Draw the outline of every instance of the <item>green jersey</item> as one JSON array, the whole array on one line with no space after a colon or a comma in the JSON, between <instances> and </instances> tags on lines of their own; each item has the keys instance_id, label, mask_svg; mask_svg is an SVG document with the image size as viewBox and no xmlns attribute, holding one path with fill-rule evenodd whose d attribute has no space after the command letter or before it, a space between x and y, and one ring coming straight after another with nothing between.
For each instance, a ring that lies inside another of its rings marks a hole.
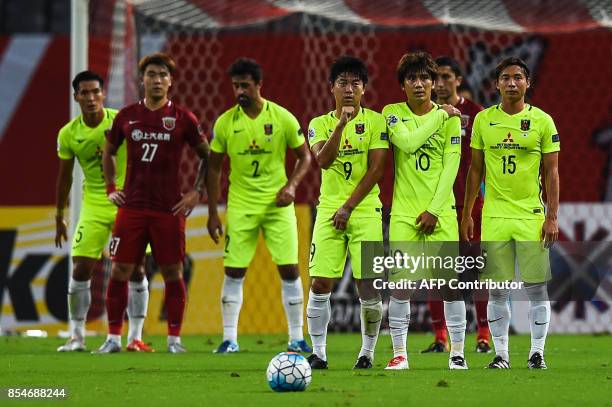
<instances>
[{"instance_id":1,"label":"green jersey","mask_svg":"<svg viewBox=\"0 0 612 407\"><path fill-rule=\"evenodd\" d=\"M540 169L543 154L560 151L560 140L554 122L549 115L536 107L526 104L524 109L519 113L510 115L503 111L500 105L493 106L478 113L474 121L471 147L484 151L485 171L485 201L482 216L527 219L544 218L544 207L541 197L542 189L540 177Z\"/></svg>"},{"instance_id":2,"label":"green jersey","mask_svg":"<svg viewBox=\"0 0 612 407\"><path fill-rule=\"evenodd\" d=\"M391 216L403 216L416 217L426 211L438 217L448 215L456 216L453 186L459 166L461 153L461 122L458 117L448 118L448 114L432 101L433 107L428 113L420 116L413 113L406 102L386 105L382 112L387 120L394 153L395 175Z\"/></svg>"},{"instance_id":3,"label":"green jersey","mask_svg":"<svg viewBox=\"0 0 612 407\"><path fill-rule=\"evenodd\" d=\"M328 169L322 169L322 177L318 209L322 214L333 213L341 207L352 194L368 170L368 151L375 149L388 149L388 135L384 118L381 114L362 107L355 118L347 123L342 133L338 154L334 161ZM308 134L311 147L318 143L327 141L331 136L339 120L335 115L335 110L311 120L309 127ZM352 212L352 217L372 217L382 206L379 196L380 190L376 184Z\"/></svg>"},{"instance_id":4,"label":"green jersey","mask_svg":"<svg viewBox=\"0 0 612 407\"><path fill-rule=\"evenodd\" d=\"M238 104L222 114L217 120L214 126L211 150L217 153L228 154L230 162L228 208L256 213L264 212L268 208L275 207L276 195L287 182L285 159L287 147L294 149L302 145L305 139L296 118L289 111L270 101L265 100L262 111L255 119L251 119Z\"/></svg>"},{"instance_id":5,"label":"green jersey","mask_svg":"<svg viewBox=\"0 0 612 407\"><path fill-rule=\"evenodd\" d=\"M83 172L84 177L83 184L83 203L92 205L115 206L107 200L106 188L103 174L102 157L103 151L106 140L104 131L109 130L117 113L115 109L104 108L104 119L94 128L88 127L83 120L82 114L72 120L60 130L57 141L57 152L60 159L69 160L76 157ZM122 187L125 179L126 163L126 149L125 143L117 150L116 161L116 184L118 188Z\"/></svg>"}]
</instances>

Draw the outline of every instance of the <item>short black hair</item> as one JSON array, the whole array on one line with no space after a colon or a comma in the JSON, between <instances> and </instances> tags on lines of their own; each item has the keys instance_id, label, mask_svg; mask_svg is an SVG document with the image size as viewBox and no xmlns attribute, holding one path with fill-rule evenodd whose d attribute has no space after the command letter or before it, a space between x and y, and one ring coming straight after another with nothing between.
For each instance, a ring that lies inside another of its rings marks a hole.
<instances>
[{"instance_id":1,"label":"short black hair","mask_svg":"<svg viewBox=\"0 0 612 407\"><path fill-rule=\"evenodd\" d=\"M401 58L396 69L397 77L400 86L403 86L405 78L410 74L414 74L422 72L428 73L434 82L437 78L437 72L438 66L429 53L421 51L418 51L404 54Z\"/></svg>"},{"instance_id":2,"label":"short black hair","mask_svg":"<svg viewBox=\"0 0 612 407\"><path fill-rule=\"evenodd\" d=\"M102 89L104 85L104 81L101 76L92 71L86 70L77 74L72 81L72 86L75 93L79 90L80 83L86 81L98 81Z\"/></svg>"},{"instance_id":3,"label":"short black hair","mask_svg":"<svg viewBox=\"0 0 612 407\"><path fill-rule=\"evenodd\" d=\"M497 81L504 70L510 66L517 66L522 69L526 79L530 80L530 71L526 63L522 59L514 57L509 57L502 60L497 66L495 70L495 77Z\"/></svg>"},{"instance_id":4,"label":"short black hair","mask_svg":"<svg viewBox=\"0 0 612 407\"><path fill-rule=\"evenodd\" d=\"M435 61L438 66L439 67L443 66L447 66L451 68L456 77L461 76L463 76L462 70L457 60L445 55L443 55L435 59Z\"/></svg>"},{"instance_id":5,"label":"short black hair","mask_svg":"<svg viewBox=\"0 0 612 407\"><path fill-rule=\"evenodd\" d=\"M230 77L246 75L250 75L256 84L260 83L262 79L262 71L261 67L255 60L247 58L239 58L231 64L227 71L227 72Z\"/></svg>"},{"instance_id":6,"label":"short black hair","mask_svg":"<svg viewBox=\"0 0 612 407\"><path fill-rule=\"evenodd\" d=\"M340 57L334 61L330 69L329 80L330 84L334 84L338 76L344 73L350 73L358 76L365 86L368 81L368 72L366 67L362 60L358 58L351 56L346 55Z\"/></svg>"}]
</instances>

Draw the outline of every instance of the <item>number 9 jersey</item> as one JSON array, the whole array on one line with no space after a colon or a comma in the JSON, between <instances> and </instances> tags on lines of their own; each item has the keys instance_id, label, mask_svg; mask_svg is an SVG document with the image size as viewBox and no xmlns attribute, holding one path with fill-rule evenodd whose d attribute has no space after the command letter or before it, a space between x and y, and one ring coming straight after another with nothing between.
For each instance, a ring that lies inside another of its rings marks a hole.
<instances>
[{"instance_id":1,"label":"number 9 jersey","mask_svg":"<svg viewBox=\"0 0 612 407\"><path fill-rule=\"evenodd\" d=\"M544 205L542 201L542 188L540 179L541 155L560 151L560 140L553 119L546 113L536 107L526 104L524 110L514 115L506 114L498 104L479 112L474 120L471 145L473 149L483 150L486 170L485 181L485 202L483 210L483 217L497 217L521 219L544 219Z\"/></svg>"}]
</instances>

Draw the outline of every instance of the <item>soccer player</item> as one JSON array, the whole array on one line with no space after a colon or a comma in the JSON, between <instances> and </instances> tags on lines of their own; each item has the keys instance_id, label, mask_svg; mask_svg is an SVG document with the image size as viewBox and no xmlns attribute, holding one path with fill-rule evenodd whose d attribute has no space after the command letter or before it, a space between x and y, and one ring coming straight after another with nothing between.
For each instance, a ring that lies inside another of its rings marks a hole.
<instances>
[{"instance_id":1,"label":"soccer player","mask_svg":"<svg viewBox=\"0 0 612 407\"><path fill-rule=\"evenodd\" d=\"M194 114L170 100L168 96L176 63L166 54L156 53L145 57L138 63L144 89L144 98L137 103L123 108L118 114L107 137L104 153L104 172L108 199L119 207L111 241L112 269L106 300L109 328L109 334L104 344L99 348L98 353L120 352L122 323L127 301L127 282L138 261L143 257L147 244L151 243L152 253L165 281L165 301L167 312L168 334L168 353L181 353L186 351L179 339L185 305L185 287L182 275L183 260L185 253L185 218L198 202L203 186L207 166L208 144ZM193 189L181 197L179 164L182 150L185 143L193 148L201 160L199 172ZM124 190L117 189L115 175L116 167L115 158L119 148L125 142L127 150L127 171Z\"/></svg>"},{"instance_id":2,"label":"soccer player","mask_svg":"<svg viewBox=\"0 0 612 407\"><path fill-rule=\"evenodd\" d=\"M461 223L461 217L466 180L471 158L470 139L474 119L476 114L482 110L481 106L457 94L463 79L463 75L458 61L446 56L440 56L435 61L438 66L438 75L435 85L436 100L438 104L450 104L461 111L461 130L462 142L460 167L453 187L457 205L457 221ZM446 325L444 318L444 310L442 301L432 296L428 302L435 338L433 343L421 353L436 352L445 352L448 348ZM476 352L487 353L491 351L489 343L489 331L486 312L487 302L487 290L477 290L474 294L474 300L478 330ZM482 197L479 193L472 214L475 221L475 234L471 244L460 244L460 252L461 256L480 256L480 224L482 205ZM471 279L477 278L474 268L463 272Z\"/></svg>"},{"instance_id":3,"label":"soccer player","mask_svg":"<svg viewBox=\"0 0 612 407\"><path fill-rule=\"evenodd\" d=\"M297 224L293 202L297 187L310 166L311 160L302 131L296 118L288 111L277 104L262 97L261 90L263 84L261 67L253 59L239 58L229 68L228 73L231 79L237 104L222 114L215 123L211 145L210 168L207 181L209 214L208 232L217 244L223 232L217 210L221 167L224 157L228 155L231 167L224 255L225 275L221 297L223 324L223 341L215 352L226 353L239 351L237 336L238 319L243 299L243 283L247 269L254 255L261 230L273 260L277 265L282 284L282 300L289 327L288 351L311 352L312 350L303 337L303 291L298 266L298 243ZM298 159L288 180L285 169L285 157L287 148L292 149Z\"/></svg>"},{"instance_id":4,"label":"soccer player","mask_svg":"<svg viewBox=\"0 0 612 407\"><path fill-rule=\"evenodd\" d=\"M110 235L117 211L117 207L107 200L102 169L102 153L104 146L104 133L111 125L118 111L104 107L105 92L103 79L92 71L83 71L75 76L72 82L74 100L79 104L82 113L63 127L59 132L57 146L59 165L56 188L56 225L55 244L59 249L67 238L67 224L64 218L64 212L72 184L72 173L76 157L84 173L83 198L78 222L73 239L71 252L73 264L73 270L68 289L68 305L70 338L66 344L58 347L58 352L85 351L85 323L91 300L90 283L95 264L99 260ZM129 320L128 351L139 351L152 352L151 348L142 341L142 331L148 303L148 283L141 264L136 270L128 284L130 292L128 310ZM126 150L122 147L118 152L117 159L118 163L117 184L121 186L124 182Z\"/></svg>"},{"instance_id":5,"label":"soccer player","mask_svg":"<svg viewBox=\"0 0 612 407\"><path fill-rule=\"evenodd\" d=\"M334 282L342 277L348 252L350 254L353 276L356 280L361 307L362 346L354 369L371 368L383 311L381 297L372 284L373 279L362 275L361 262L361 241L382 241L381 203L377 183L383 174L388 145L388 138L384 119L381 114L360 106L368 80L368 72L362 60L348 56L342 56L332 64L329 79L330 88L335 100L335 109L311 120L308 133L311 148L322 171L321 189L312 239L309 268L311 283L307 308L308 327L314 350L308 359L313 369L326 369L328 365L326 351L327 327L331 317L330 298Z\"/></svg>"},{"instance_id":6,"label":"soccer player","mask_svg":"<svg viewBox=\"0 0 612 407\"><path fill-rule=\"evenodd\" d=\"M474 239L474 223L471 215L482 179L485 174L485 193L482 224L482 242L487 254L487 262L483 278L499 281L512 280L515 274L515 260L518 264L521 278L525 285L530 304L529 316L531 335L531 349L529 353L528 368L545 369L544 348L550 317L550 304L546 287L550 272L548 249L558 238L557 214L559 202L558 153L560 149L560 141L553 119L540 109L525 102L525 95L530 85L530 71L523 60L511 57L501 61L496 68L496 86L501 95L502 102L476 114L471 141L472 161L468 174L461 230L464 239ZM488 317L496 355L488 368L509 369L508 335L510 319L509 290L492 288L489 292ZM544 178L547 200L546 210L540 196L542 190L540 175Z\"/></svg>"},{"instance_id":7,"label":"soccer player","mask_svg":"<svg viewBox=\"0 0 612 407\"><path fill-rule=\"evenodd\" d=\"M431 101L431 93L438 74L438 67L429 54L424 52L415 52L403 55L397 66L397 79L406 96L406 101L385 106L383 113L387 120L394 155L395 175L389 237L392 250L400 242L421 242L420 246L428 250L433 247L439 247L442 242L458 242L459 237L453 188L460 162L461 142L460 111L449 105L440 106ZM393 344L394 356L387 365L387 369L400 370L409 368L406 344L410 314L410 289L391 291L389 306L389 323ZM464 342L466 323L465 304L457 291L442 289L446 319L451 341L449 369L468 369L464 357ZM404 277L411 280L418 280L425 277L434 270L421 270L416 273L405 275L391 271L389 279ZM415 250L416 244L411 244L408 250Z\"/></svg>"}]
</instances>

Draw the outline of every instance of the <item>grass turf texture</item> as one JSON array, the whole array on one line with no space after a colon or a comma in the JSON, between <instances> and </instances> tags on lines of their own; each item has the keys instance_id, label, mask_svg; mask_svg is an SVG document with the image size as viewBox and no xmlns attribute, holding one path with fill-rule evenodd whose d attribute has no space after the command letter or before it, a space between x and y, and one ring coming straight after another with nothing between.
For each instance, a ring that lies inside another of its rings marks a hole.
<instances>
[{"instance_id":1,"label":"grass turf texture","mask_svg":"<svg viewBox=\"0 0 612 407\"><path fill-rule=\"evenodd\" d=\"M52 403L87 405L211 405L240 405L313 406L438 405L448 402L454 405L493 405L510 403L516 406L611 405L610 392L612 381L610 336L550 336L547 345L546 359L549 369L545 371L533 371L526 368L529 346L529 336L511 336L510 343L512 369L508 371L484 370L485 366L492 360L493 354L474 353L475 337L470 335L466 343L466 358L470 371L448 371L448 354L419 354L432 341L432 335L409 334L409 360L411 369L407 371L383 371L392 354L390 336L380 336L373 370L352 370L360 345L360 336L352 334L333 334L328 337L328 356L330 367L329 371L314 371L311 385L304 393L275 393L270 390L265 379L265 370L271 358L286 347L285 336L240 336L242 353L219 355L210 353L220 341L219 336L187 336L182 339L189 354L166 354L165 337L146 337L158 352L151 354L122 353L107 355L94 355L87 353L58 354L55 350L64 341L56 338L41 339L10 337L0 337L0 385L4 394L0 395L1 405L30 403L22 401L6 402L6 387L66 387L69 395L67 400ZM89 349L99 346L104 338L88 338Z\"/></svg>"}]
</instances>

